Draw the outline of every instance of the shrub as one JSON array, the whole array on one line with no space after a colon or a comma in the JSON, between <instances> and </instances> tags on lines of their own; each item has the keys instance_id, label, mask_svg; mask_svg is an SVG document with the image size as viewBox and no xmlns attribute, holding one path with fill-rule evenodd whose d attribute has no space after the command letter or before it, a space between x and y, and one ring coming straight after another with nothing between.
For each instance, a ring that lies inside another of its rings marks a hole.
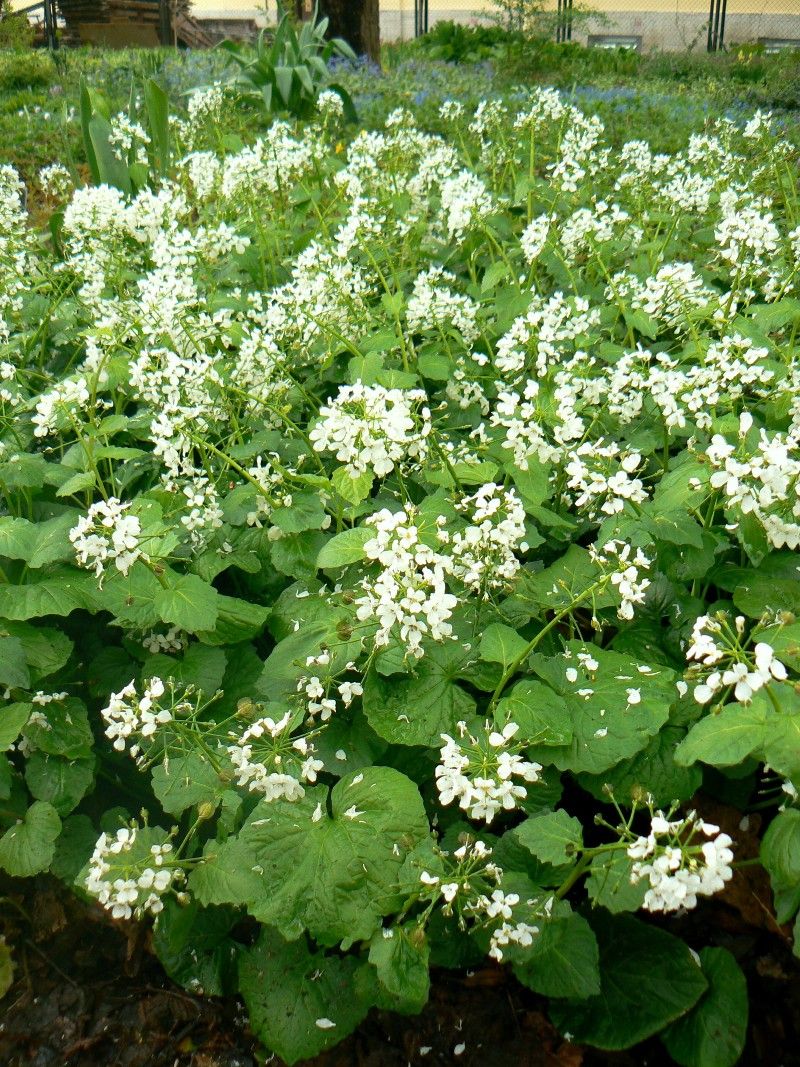
<instances>
[{"instance_id":1,"label":"shrub","mask_svg":"<svg viewBox=\"0 0 800 1067\"><path fill-rule=\"evenodd\" d=\"M607 142L602 122L547 88L465 106L452 98L439 109L444 138L419 127L410 108L393 109L383 129L349 135L333 109L307 124L277 121L252 145L226 144L225 93L205 91L168 130L175 149L127 190L105 183L73 190L67 168L50 168L38 183L60 206L47 241L28 226L21 183L4 168L0 460L0 869L20 878L48 870L122 920L153 919L153 944L170 975L196 992L243 995L257 1037L290 1064L335 1045L374 1007L415 1014L428 998L430 967L471 967L487 956L548 1001L552 1022L578 1042L618 1051L657 1035L678 1063L732 1067L742 1052L747 1022L746 983L734 956L681 917L739 876L741 817L756 805L764 818L760 857L773 883L777 923L797 922L800 813L798 809L800 458L797 151L764 114L713 123L670 157L654 153L628 121L625 144ZM126 170L149 161L155 137L126 113L107 117L90 96L89 135Z\"/></svg>"}]
</instances>

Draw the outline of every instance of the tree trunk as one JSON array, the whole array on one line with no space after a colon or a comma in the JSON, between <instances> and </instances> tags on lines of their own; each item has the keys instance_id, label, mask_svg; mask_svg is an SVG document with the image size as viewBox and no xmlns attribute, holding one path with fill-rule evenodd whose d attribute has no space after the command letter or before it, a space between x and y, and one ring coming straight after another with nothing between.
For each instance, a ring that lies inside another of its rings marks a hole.
<instances>
[{"instance_id":1,"label":"tree trunk","mask_svg":"<svg viewBox=\"0 0 800 1067\"><path fill-rule=\"evenodd\" d=\"M329 18L330 22L328 32L329 37L342 37L358 55L366 54L376 62L380 62L379 0L320 0L319 6L320 14Z\"/></svg>"}]
</instances>

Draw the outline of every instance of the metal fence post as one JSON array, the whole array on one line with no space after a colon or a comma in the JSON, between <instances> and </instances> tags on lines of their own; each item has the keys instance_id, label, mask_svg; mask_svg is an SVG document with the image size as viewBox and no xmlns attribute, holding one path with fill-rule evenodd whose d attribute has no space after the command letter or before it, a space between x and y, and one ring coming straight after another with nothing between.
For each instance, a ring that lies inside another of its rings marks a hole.
<instances>
[{"instance_id":1,"label":"metal fence post","mask_svg":"<svg viewBox=\"0 0 800 1067\"><path fill-rule=\"evenodd\" d=\"M428 32L429 24L429 5L428 0L414 0L414 36L418 37Z\"/></svg>"},{"instance_id":2,"label":"metal fence post","mask_svg":"<svg viewBox=\"0 0 800 1067\"><path fill-rule=\"evenodd\" d=\"M714 52L720 50L724 47L724 39L727 4L727 0L710 0L707 42L707 52Z\"/></svg>"},{"instance_id":3,"label":"metal fence post","mask_svg":"<svg viewBox=\"0 0 800 1067\"><path fill-rule=\"evenodd\" d=\"M45 38L48 49L55 50L58 48L58 43L56 31L56 23L55 0L44 0L43 6L43 10L45 29Z\"/></svg>"}]
</instances>

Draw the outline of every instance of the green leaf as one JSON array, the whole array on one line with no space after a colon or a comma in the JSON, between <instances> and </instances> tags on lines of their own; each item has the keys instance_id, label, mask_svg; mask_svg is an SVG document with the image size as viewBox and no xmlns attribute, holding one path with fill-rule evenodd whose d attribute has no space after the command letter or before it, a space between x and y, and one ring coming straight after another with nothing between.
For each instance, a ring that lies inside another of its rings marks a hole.
<instances>
[{"instance_id":1,"label":"green leaf","mask_svg":"<svg viewBox=\"0 0 800 1067\"><path fill-rule=\"evenodd\" d=\"M231 908L217 908L201 909L195 901L180 905L172 898L166 898L163 912L159 913L153 928L153 947L169 977L196 995L213 996L234 995L237 991L236 981L239 945L227 935L237 920L237 913Z\"/></svg>"},{"instance_id":2,"label":"green leaf","mask_svg":"<svg viewBox=\"0 0 800 1067\"><path fill-rule=\"evenodd\" d=\"M54 628L37 626L22 622L1 621L0 629L21 640L25 659L34 677L38 680L47 677L65 665L73 648L73 644L67 635Z\"/></svg>"},{"instance_id":3,"label":"green leaf","mask_svg":"<svg viewBox=\"0 0 800 1067\"><path fill-rule=\"evenodd\" d=\"M297 937L305 928L323 945L368 940L377 928L381 917L397 909L403 900L397 894L397 877L407 852L430 831L417 786L398 771L385 767L372 767L346 775L334 787L330 795L331 814L327 814L328 796L325 787L310 788L299 802L260 802L240 831L239 838L220 847L210 846L216 857L205 864L230 870L234 863L259 874L258 882L244 887L244 897L226 896L229 902L245 904L257 920L278 927L286 936ZM246 849L250 861L242 861L240 849ZM216 895L204 899L216 903L224 901Z\"/></svg>"},{"instance_id":4,"label":"green leaf","mask_svg":"<svg viewBox=\"0 0 800 1067\"><path fill-rule=\"evenodd\" d=\"M100 181L104 184L112 186L127 194L131 192L131 182L126 164L119 160L112 149L111 142L112 129L110 124L104 116L95 113L88 123L88 130L89 138L96 160Z\"/></svg>"},{"instance_id":5,"label":"green leaf","mask_svg":"<svg viewBox=\"0 0 800 1067\"><path fill-rule=\"evenodd\" d=\"M344 669L347 663L358 658L361 651L360 637L354 634L352 613L345 608L333 608L325 602L315 597L299 600L294 597L300 619L305 606L317 613L307 623L280 640L267 659L257 686L258 692L275 699L295 694L297 679L302 675L307 674L306 661L309 656L316 656L324 649L330 650L331 662L328 669L333 674Z\"/></svg>"},{"instance_id":6,"label":"green leaf","mask_svg":"<svg viewBox=\"0 0 800 1067\"><path fill-rule=\"evenodd\" d=\"M222 795L228 787L204 756L198 753L191 753L187 755L173 756L156 766L152 772L153 791L165 812L172 815L179 815L188 808L203 804L210 804L216 810Z\"/></svg>"},{"instance_id":7,"label":"green leaf","mask_svg":"<svg viewBox=\"0 0 800 1067\"><path fill-rule=\"evenodd\" d=\"M13 745L27 721L33 706L28 703L13 703L0 707L0 751L6 751Z\"/></svg>"},{"instance_id":8,"label":"green leaf","mask_svg":"<svg viewBox=\"0 0 800 1067\"><path fill-rule=\"evenodd\" d=\"M0 635L0 685L11 687L27 688L30 684L30 676L22 643L17 637Z\"/></svg>"},{"instance_id":9,"label":"green leaf","mask_svg":"<svg viewBox=\"0 0 800 1067\"><path fill-rule=\"evenodd\" d=\"M379 929L372 937L369 950L369 962L375 968L379 984L389 996L384 1007L401 1013L416 1014L421 1011L428 999L430 987L429 964L430 951L423 928L411 925L408 929L400 926Z\"/></svg>"},{"instance_id":10,"label":"green leaf","mask_svg":"<svg viewBox=\"0 0 800 1067\"><path fill-rule=\"evenodd\" d=\"M470 656L457 641L440 644L425 642L425 655L419 660L408 665L408 673L383 677L374 669L366 676L363 698L364 712L372 728L387 741L403 745L440 746L442 733L452 733L457 722L471 716L475 706L474 700L454 681Z\"/></svg>"},{"instance_id":11,"label":"green leaf","mask_svg":"<svg viewBox=\"0 0 800 1067\"><path fill-rule=\"evenodd\" d=\"M92 575L64 568L59 574L50 573L44 580L18 585L0 585L0 617L11 620L27 620L49 615L67 616L79 608L92 608L96 602L97 590L96 578Z\"/></svg>"},{"instance_id":12,"label":"green leaf","mask_svg":"<svg viewBox=\"0 0 800 1067\"><path fill-rule=\"evenodd\" d=\"M311 491L303 491L298 493L293 493L292 504L288 507L275 509L271 515L271 522L286 534L298 533L310 530L319 530L324 522L326 513L318 493Z\"/></svg>"},{"instance_id":13,"label":"green leaf","mask_svg":"<svg viewBox=\"0 0 800 1067\"><path fill-rule=\"evenodd\" d=\"M531 615L538 615L543 610L559 610L568 607L600 577L598 566L593 561L588 551L576 545L571 545L565 554L551 566L535 574L525 570L520 577L514 599L528 605ZM615 601L613 594L605 593L586 603L597 608L612 605Z\"/></svg>"},{"instance_id":14,"label":"green leaf","mask_svg":"<svg viewBox=\"0 0 800 1067\"><path fill-rule=\"evenodd\" d=\"M353 957L326 956L323 952L311 952L302 940L287 943L276 931L265 927L254 946L241 953L239 963L239 988L248 1010L251 1028L262 1043L290 1066L301 1059L315 1056L336 1044L354 1030L366 1015L369 1004L360 1000L354 991L354 976L362 965Z\"/></svg>"},{"instance_id":15,"label":"green leaf","mask_svg":"<svg viewBox=\"0 0 800 1067\"><path fill-rule=\"evenodd\" d=\"M7 559L27 561L33 548L33 537L36 525L23 518L8 516L1 516L0 521L0 556Z\"/></svg>"},{"instance_id":16,"label":"green leaf","mask_svg":"<svg viewBox=\"0 0 800 1067\"><path fill-rule=\"evenodd\" d=\"M566 702L572 717L572 742L562 747L533 748L534 758L545 763L552 763L561 770L582 771L598 774L640 751L667 721L670 705L677 697L674 672L662 666L648 666L643 669L637 661L625 655L578 642L569 642L564 654L555 657L533 656L533 668ZM590 670L577 657L587 652L599 666ZM570 681L571 671L576 671L575 681Z\"/></svg>"},{"instance_id":17,"label":"green leaf","mask_svg":"<svg viewBox=\"0 0 800 1067\"><path fill-rule=\"evenodd\" d=\"M99 836L91 821L85 814L70 815L64 822L61 834L56 843L55 853L50 866L51 873L67 884L72 885L91 856Z\"/></svg>"},{"instance_id":18,"label":"green leaf","mask_svg":"<svg viewBox=\"0 0 800 1067\"><path fill-rule=\"evenodd\" d=\"M50 563L61 561L75 561L75 550L68 536L69 532L77 523L80 513L76 511L69 511L63 514L40 523L35 524L35 534L32 541L31 553L27 561L30 569L38 569Z\"/></svg>"},{"instance_id":19,"label":"green leaf","mask_svg":"<svg viewBox=\"0 0 800 1067\"><path fill-rule=\"evenodd\" d=\"M638 910L642 906L648 887L647 879L642 879L635 883L631 881L633 862L623 850L596 855L591 863L589 876L586 881L585 886L588 896L594 905L603 907L613 914Z\"/></svg>"},{"instance_id":20,"label":"green leaf","mask_svg":"<svg viewBox=\"0 0 800 1067\"><path fill-rule=\"evenodd\" d=\"M251 603L243 599L219 594L216 599L218 611L217 621L213 631L205 631L198 635L202 644L229 645L257 638L263 632L271 610L263 605Z\"/></svg>"},{"instance_id":21,"label":"green leaf","mask_svg":"<svg viewBox=\"0 0 800 1067\"><path fill-rule=\"evenodd\" d=\"M363 472L354 478L346 467L338 467L333 473L331 480L335 489L343 499L355 506L366 500L372 488L373 476L369 470Z\"/></svg>"},{"instance_id":22,"label":"green leaf","mask_svg":"<svg viewBox=\"0 0 800 1067\"><path fill-rule=\"evenodd\" d=\"M505 670L524 654L528 644L515 630L508 626L500 623L492 623L484 630L480 640L479 651L480 657L483 661L500 664Z\"/></svg>"},{"instance_id":23,"label":"green leaf","mask_svg":"<svg viewBox=\"0 0 800 1067\"><path fill-rule=\"evenodd\" d=\"M24 735L31 746L47 754L73 759L89 757L92 752L94 741L86 707L82 702L74 698L67 698L61 701L54 701L41 708L37 708L39 715L34 716L25 726Z\"/></svg>"},{"instance_id":24,"label":"green leaf","mask_svg":"<svg viewBox=\"0 0 800 1067\"><path fill-rule=\"evenodd\" d=\"M747 706L737 704L724 707L721 712L708 714L693 726L686 737L678 746L674 754L675 762L680 766L688 766L699 760L711 765L725 767L738 765L751 753L760 747L765 737L767 720L770 710L762 694L756 694L756 698Z\"/></svg>"},{"instance_id":25,"label":"green leaf","mask_svg":"<svg viewBox=\"0 0 800 1067\"><path fill-rule=\"evenodd\" d=\"M700 968L686 945L676 937L627 915L614 916L598 911L589 918L599 945L601 988L598 994L584 1000L569 1000L551 1007L551 1018L562 1032L569 1032L575 1042L589 1044L600 1049L614 1051L629 1048L648 1038L687 1012L698 1002L708 985Z\"/></svg>"},{"instance_id":26,"label":"green leaf","mask_svg":"<svg viewBox=\"0 0 800 1067\"><path fill-rule=\"evenodd\" d=\"M481 292L486 293L492 290L509 274L510 270L508 263L504 260L498 260L491 264L487 269L484 274L481 285Z\"/></svg>"},{"instance_id":27,"label":"green leaf","mask_svg":"<svg viewBox=\"0 0 800 1067\"><path fill-rule=\"evenodd\" d=\"M46 870L52 861L55 849L55 843L61 829L61 820L51 804L36 800L26 812L24 818L8 830L0 839L0 868L15 877L28 877Z\"/></svg>"},{"instance_id":28,"label":"green leaf","mask_svg":"<svg viewBox=\"0 0 800 1067\"><path fill-rule=\"evenodd\" d=\"M531 946L525 950L525 959L521 962L517 959L514 963L514 973L523 984L534 991L547 996L556 997L586 998L598 994L600 990L599 955L597 940L591 927L585 918L575 913L539 922L539 933L535 935Z\"/></svg>"},{"instance_id":29,"label":"green leaf","mask_svg":"<svg viewBox=\"0 0 800 1067\"><path fill-rule=\"evenodd\" d=\"M367 527L357 527L344 531L332 537L321 549L317 558L317 568L322 569L335 569L364 559L364 544L374 537L374 530Z\"/></svg>"},{"instance_id":30,"label":"green leaf","mask_svg":"<svg viewBox=\"0 0 800 1067\"><path fill-rule=\"evenodd\" d=\"M578 819L567 814L562 808L556 811L544 813L528 819L516 828L517 839L538 859L556 866L572 861L583 844L581 823Z\"/></svg>"},{"instance_id":31,"label":"green leaf","mask_svg":"<svg viewBox=\"0 0 800 1067\"><path fill-rule=\"evenodd\" d=\"M795 889L800 883L800 810L791 808L777 814L769 826L762 840L760 852L761 861L769 875L773 890L777 894ZM781 915L780 921L785 922L791 917L791 913Z\"/></svg>"},{"instance_id":32,"label":"green leaf","mask_svg":"<svg viewBox=\"0 0 800 1067\"><path fill-rule=\"evenodd\" d=\"M27 759L25 769L25 779L32 796L38 800L50 802L60 817L68 815L90 790L94 782L95 758L74 759L70 760L60 756L53 756L36 750Z\"/></svg>"},{"instance_id":33,"label":"green leaf","mask_svg":"<svg viewBox=\"0 0 800 1067\"><path fill-rule=\"evenodd\" d=\"M519 726L519 737L531 745L564 746L572 741L572 718L570 704L548 686L536 680L523 679L514 686L509 695L501 700L495 709L495 720L500 726L512 721Z\"/></svg>"},{"instance_id":34,"label":"green leaf","mask_svg":"<svg viewBox=\"0 0 800 1067\"><path fill-rule=\"evenodd\" d=\"M196 866L189 877L189 889L199 903L205 905L234 903L241 906L252 900L257 900L265 891L263 872L248 846L235 837L231 837L223 843L212 841L206 845L204 862Z\"/></svg>"},{"instance_id":35,"label":"green leaf","mask_svg":"<svg viewBox=\"0 0 800 1067\"><path fill-rule=\"evenodd\" d=\"M672 1059L684 1067L733 1067L738 1063L744 1049L748 1019L748 1000L746 979L732 954L723 948L708 947L699 951L703 973L708 983L708 989L689 1013L674 1023L660 1036Z\"/></svg>"},{"instance_id":36,"label":"green leaf","mask_svg":"<svg viewBox=\"0 0 800 1067\"><path fill-rule=\"evenodd\" d=\"M202 631L212 631L216 625L218 614L218 591L197 576L189 574L173 579L169 588L160 590L155 599L155 606L161 621L175 625L193 634Z\"/></svg>"},{"instance_id":37,"label":"green leaf","mask_svg":"<svg viewBox=\"0 0 800 1067\"><path fill-rule=\"evenodd\" d=\"M147 78L144 84L144 98L148 119L148 128L156 153L157 169L160 176L166 177L169 168L170 156L169 104L167 95L153 78Z\"/></svg>"},{"instance_id":38,"label":"green leaf","mask_svg":"<svg viewBox=\"0 0 800 1067\"><path fill-rule=\"evenodd\" d=\"M227 655L221 648L207 647L201 644L191 644L180 657L157 654L149 656L142 665L141 676L144 681L157 676L164 680L172 678L185 685L193 685L209 699L221 688L227 665Z\"/></svg>"},{"instance_id":39,"label":"green leaf","mask_svg":"<svg viewBox=\"0 0 800 1067\"><path fill-rule=\"evenodd\" d=\"M652 795L656 806L668 806L672 801L687 802L692 798L702 783L702 770L697 766L677 766L674 757L677 746L685 735L684 729L667 725L659 732L641 752L596 776L583 774L578 776L578 783L600 801L607 801L603 786L610 785L618 802L626 806L648 794Z\"/></svg>"}]
</instances>

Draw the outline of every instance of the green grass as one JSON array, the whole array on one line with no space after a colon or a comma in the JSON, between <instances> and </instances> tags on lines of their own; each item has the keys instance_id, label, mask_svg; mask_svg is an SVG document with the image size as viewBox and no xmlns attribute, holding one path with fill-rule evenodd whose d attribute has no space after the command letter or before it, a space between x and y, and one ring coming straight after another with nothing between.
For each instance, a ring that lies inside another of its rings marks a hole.
<instances>
[{"instance_id":1,"label":"green grass","mask_svg":"<svg viewBox=\"0 0 800 1067\"><path fill-rule=\"evenodd\" d=\"M392 108L411 105L435 128L439 104L446 98L458 99L468 105L488 96L513 94L515 88L536 83L554 85L573 93L581 107L601 114L613 143L626 139L633 120L649 129L653 148L672 151L709 118L728 113L734 115L764 107L790 112L800 107L800 53L769 56L753 47L722 56L695 54L641 56L628 52L606 52L546 41L520 43L515 37L505 46L491 41L491 58L465 63L445 62L425 40L383 47L383 74L366 68L340 76L356 100L361 120L367 126L379 125ZM169 93L173 109L179 110L188 91L223 75L224 59L219 52L177 52L173 50L128 50L79 49L58 51L53 57L39 50L0 51L0 159L17 167L24 179L29 182L43 165L62 159L79 167L84 161L78 116L81 78L102 91L115 111L126 108L132 94L147 76L156 76ZM256 136L265 119L256 108L240 107L230 116L231 132L246 140ZM476 48L466 54L474 60Z\"/></svg>"}]
</instances>

